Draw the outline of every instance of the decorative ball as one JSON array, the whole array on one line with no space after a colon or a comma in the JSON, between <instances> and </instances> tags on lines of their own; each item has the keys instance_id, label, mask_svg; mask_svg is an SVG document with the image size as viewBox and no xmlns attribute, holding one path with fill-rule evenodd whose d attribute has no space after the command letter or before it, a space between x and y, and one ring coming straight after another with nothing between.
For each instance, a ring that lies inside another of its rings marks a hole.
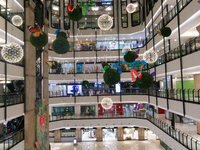
<instances>
[{"instance_id":1,"label":"decorative ball","mask_svg":"<svg viewBox=\"0 0 200 150\"><path fill-rule=\"evenodd\" d=\"M54 51L58 54L64 54L68 52L69 50L69 44L68 40L62 37L60 37L55 40L54 41L52 45Z\"/></svg>"},{"instance_id":2,"label":"decorative ball","mask_svg":"<svg viewBox=\"0 0 200 150\"><path fill-rule=\"evenodd\" d=\"M126 8L126 9L128 13L132 13L136 11L136 8L134 4L133 3L129 3Z\"/></svg>"},{"instance_id":3,"label":"decorative ball","mask_svg":"<svg viewBox=\"0 0 200 150\"><path fill-rule=\"evenodd\" d=\"M160 31L163 37L169 37L170 36L172 31L171 28L167 27L163 27Z\"/></svg>"},{"instance_id":4,"label":"decorative ball","mask_svg":"<svg viewBox=\"0 0 200 150\"><path fill-rule=\"evenodd\" d=\"M62 32L59 32L56 36L56 38L62 37L67 39L67 37L66 33L61 31Z\"/></svg>"},{"instance_id":5,"label":"decorative ball","mask_svg":"<svg viewBox=\"0 0 200 150\"><path fill-rule=\"evenodd\" d=\"M104 80L104 82L108 85L113 85L117 84L120 80L120 75L119 71L118 71L114 69L110 69L106 71L105 72L103 76Z\"/></svg>"},{"instance_id":6,"label":"decorative ball","mask_svg":"<svg viewBox=\"0 0 200 150\"><path fill-rule=\"evenodd\" d=\"M99 17L97 22L100 29L105 30L109 30L113 25L113 18L110 16L106 14L104 14Z\"/></svg>"},{"instance_id":7,"label":"decorative ball","mask_svg":"<svg viewBox=\"0 0 200 150\"><path fill-rule=\"evenodd\" d=\"M143 60L147 63L151 64L156 62L158 58L158 56L157 52L153 50L148 50L150 51L146 51L143 56Z\"/></svg>"},{"instance_id":8,"label":"decorative ball","mask_svg":"<svg viewBox=\"0 0 200 150\"><path fill-rule=\"evenodd\" d=\"M23 58L24 54L22 47L18 44L14 43L10 44L12 45L6 45L2 48L1 53L2 56L4 60L5 60L10 63L16 63L18 62Z\"/></svg>"},{"instance_id":9,"label":"decorative ball","mask_svg":"<svg viewBox=\"0 0 200 150\"><path fill-rule=\"evenodd\" d=\"M137 76L136 82L135 80L135 85L141 89L146 89L150 88L153 84L153 79L152 75L147 72L142 72L142 76L141 81Z\"/></svg>"},{"instance_id":10,"label":"decorative ball","mask_svg":"<svg viewBox=\"0 0 200 150\"><path fill-rule=\"evenodd\" d=\"M48 38L47 34L43 32L43 36L42 34L38 37L34 37L31 33L30 40L31 44L37 48L40 48L45 46L48 42Z\"/></svg>"},{"instance_id":11,"label":"decorative ball","mask_svg":"<svg viewBox=\"0 0 200 150\"><path fill-rule=\"evenodd\" d=\"M136 52L130 51L124 56L124 59L125 61L130 63L135 61L135 60L137 57L138 56L134 53Z\"/></svg>"},{"instance_id":12,"label":"decorative ball","mask_svg":"<svg viewBox=\"0 0 200 150\"><path fill-rule=\"evenodd\" d=\"M125 46L122 50L122 54L125 55L129 52L127 51L131 51L131 48L129 46Z\"/></svg>"},{"instance_id":13,"label":"decorative ball","mask_svg":"<svg viewBox=\"0 0 200 150\"><path fill-rule=\"evenodd\" d=\"M83 86L85 87L89 87L89 82L87 80L83 80L82 83Z\"/></svg>"},{"instance_id":14,"label":"decorative ball","mask_svg":"<svg viewBox=\"0 0 200 150\"><path fill-rule=\"evenodd\" d=\"M105 62L103 62L102 65L103 69L106 65L107 67L109 64Z\"/></svg>"},{"instance_id":15,"label":"decorative ball","mask_svg":"<svg viewBox=\"0 0 200 150\"><path fill-rule=\"evenodd\" d=\"M17 26L21 26L23 24L23 20L21 16L17 15L15 15L12 17L12 21L13 25Z\"/></svg>"},{"instance_id":16,"label":"decorative ball","mask_svg":"<svg viewBox=\"0 0 200 150\"><path fill-rule=\"evenodd\" d=\"M81 7L77 5L75 9L74 8L73 12L69 12L68 15L70 20L77 21L81 20L83 15L82 14L82 8Z\"/></svg>"},{"instance_id":17,"label":"decorative ball","mask_svg":"<svg viewBox=\"0 0 200 150\"><path fill-rule=\"evenodd\" d=\"M53 63L51 69L57 69L58 68L58 64L57 61L54 61L54 65Z\"/></svg>"},{"instance_id":18,"label":"decorative ball","mask_svg":"<svg viewBox=\"0 0 200 150\"><path fill-rule=\"evenodd\" d=\"M108 98L104 98L101 102L101 106L105 109L109 109L113 106L113 102L112 99Z\"/></svg>"}]
</instances>

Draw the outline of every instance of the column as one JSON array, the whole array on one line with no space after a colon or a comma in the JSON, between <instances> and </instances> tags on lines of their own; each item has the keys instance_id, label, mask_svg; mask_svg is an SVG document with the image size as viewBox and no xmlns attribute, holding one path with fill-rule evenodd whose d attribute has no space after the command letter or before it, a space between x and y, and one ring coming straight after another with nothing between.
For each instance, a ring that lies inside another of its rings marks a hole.
<instances>
[{"instance_id":1,"label":"column","mask_svg":"<svg viewBox=\"0 0 200 150\"><path fill-rule=\"evenodd\" d=\"M28 30L28 28L25 28L25 94L26 92L25 99L25 104L26 110L25 108L26 113L24 118L25 118L24 124L25 128L25 144L24 146L25 150L31 150L35 149L35 110L36 90L36 49L35 47L31 45L29 38L31 33ZM34 13L35 3L31 0L25 2L25 14L26 12L25 19L25 27L27 27L29 25L34 26L34 17L35 19Z\"/></svg>"},{"instance_id":2,"label":"column","mask_svg":"<svg viewBox=\"0 0 200 150\"><path fill-rule=\"evenodd\" d=\"M102 128L97 128L96 133L96 141L102 141L103 140L102 135Z\"/></svg>"},{"instance_id":3,"label":"column","mask_svg":"<svg viewBox=\"0 0 200 150\"><path fill-rule=\"evenodd\" d=\"M78 142L81 142L82 140L82 135L81 128L76 128L75 135L77 139Z\"/></svg>"},{"instance_id":4,"label":"column","mask_svg":"<svg viewBox=\"0 0 200 150\"><path fill-rule=\"evenodd\" d=\"M122 127L118 127L117 134L117 140L119 141L123 141L123 131L124 131Z\"/></svg>"},{"instance_id":5,"label":"column","mask_svg":"<svg viewBox=\"0 0 200 150\"><path fill-rule=\"evenodd\" d=\"M57 143L61 142L61 130L55 130L54 135L54 142Z\"/></svg>"},{"instance_id":6,"label":"column","mask_svg":"<svg viewBox=\"0 0 200 150\"><path fill-rule=\"evenodd\" d=\"M46 116L47 122L47 137L49 137L49 85L48 72L48 68L44 60L43 58L43 80L42 83L43 81L43 88L42 86L43 90L42 92L43 94L43 99L44 99L48 102L47 109L47 116L46 114L47 118ZM49 22L45 17L44 19L44 31L48 36L48 26ZM48 59L48 44L44 47L43 52L43 57L44 58ZM48 143L47 145L49 146L49 138L47 138L47 143ZM47 147L48 149L50 148L48 147Z\"/></svg>"},{"instance_id":7,"label":"column","mask_svg":"<svg viewBox=\"0 0 200 150\"><path fill-rule=\"evenodd\" d=\"M138 140L145 140L145 132L144 128L138 128Z\"/></svg>"},{"instance_id":8,"label":"column","mask_svg":"<svg viewBox=\"0 0 200 150\"><path fill-rule=\"evenodd\" d=\"M200 89L200 74L196 74L192 77L194 78L194 87L195 91L198 91L196 90ZM196 122L197 132L197 134L200 134L200 122ZM196 92L195 93L195 97L198 96L198 92ZM200 26L196 27L199 28L199 30L198 30L200 34L200 27ZM199 94L200 94L200 93L199 92Z\"/></svg>"}]
</instances>

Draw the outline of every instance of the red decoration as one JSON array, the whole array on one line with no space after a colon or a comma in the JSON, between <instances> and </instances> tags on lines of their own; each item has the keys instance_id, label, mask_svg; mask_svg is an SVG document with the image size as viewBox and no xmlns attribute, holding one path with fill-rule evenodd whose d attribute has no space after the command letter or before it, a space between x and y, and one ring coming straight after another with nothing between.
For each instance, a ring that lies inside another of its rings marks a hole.
<instances>
[{"instance_id":1,"label":"red decoration","mask_svg":"<svg viewBox=\"0 0 200 150\"><path fill-rule=\"evenodd\" d=\"M74 8L74 5L72 9L71 6L68 2L67 9L68 14L69 12L73 12Z\"/></svg>"},{"instance_id":2,"label":"red decoration","mask_svg":"<svg viewBox=\"0 0 200 150\"><path fill-rule=\"evenodd\" d=\"M40 115L39 120L40 129L42 130L42 133L44 133L44 131L46 123L46 114L44 114L42 115L44 116Z\"/></svg>"},{"instance_id":3,"label":"red decoration","mask_svg":"<svg viewBox=\"0 0 200 150\"><path fill-rule=\"evenodd\" d=\"M142 78L142 71L143 65L142 65L140 70L140 74L135 70L134 69L130 69L131 74L133 82L134 81L136 81L137 77L141 80Z\"/></svg>"}]
</instances>

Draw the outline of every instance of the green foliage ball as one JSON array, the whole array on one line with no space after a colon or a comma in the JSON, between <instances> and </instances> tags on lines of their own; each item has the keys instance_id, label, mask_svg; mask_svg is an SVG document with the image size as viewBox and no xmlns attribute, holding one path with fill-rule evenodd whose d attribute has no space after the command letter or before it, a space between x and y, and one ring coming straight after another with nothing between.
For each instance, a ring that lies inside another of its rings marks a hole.
<instances>
[{"instance_id":1,"label":"green foliage ball","mask_svg":"<svg viewBox=\"0 0 200 150\"><path fill-rule=\"evenodd\" d=\"M56 36L56 38L62 37L67 39L67 36L65 32L59 32Z\"/></svg>"},{"instance_id":2,"label":"green foliage ball","mask_svg":"<svg viewBox=\"0 0 200 150\"><path fill-rule=\"evenodd\" d=\"M52 45L54 51L58 54L64 54L68 52L69 50L69 44L68 40L62 37L60 37L55 40L54 41Z\"/></svg>"},{"instance_id":3,"label":"green foliage ball","mask_svg":"<svg viewBox=\"0 0 200 150\"><path fill-rule=\"evenodd\" d=\"M57 69L58 68L58 64L57 61L54 61L54 64L53 63L51 69ZM55 65L54 64L55 64Z\"/></svg>"},{"instance_id":4,"label":"green foliage ball","mask_svg":"<svg viewBox=\"0 0 200 150\"><path fill-rule=\"evenodd\" d=\"M169 37L171 34L172 30L168 27L164 27L160 30L163 37Z\"/></svg>"},{"instance_id":5,"label":"green foliage ball","mask_svg":"<svg viewBox=\"0 0 200 150\"><path fill-rule=\"evenodd\" d=\"M76 6L76 10L75 8L72 13L70 11L68 14L70 20L77 21L81 20L83 16L82 13L82 8L80 6Z\"/></svg>"},{"instance_id":6,"label":"green foliage ball","mask_svg":"<svg viewBox=\"0 0 200 150\"><path fill-rule=\"evenodd\" d=\"M130 63L135 61L135 60L137 57L135 53L136 52L130 51L124 56L124 59L125 61Z\"/></svg>"},{"instance_id":7,"label":"green foliage ball","mask_svg":"<svg viewBox=\"0 0 200 150\"><path fill-rule=\"evenodd\" d=\"M113 85L117 84L120 80L120 74L117 70L113 69L110 69L106 71L103 76L104 80L104 82L108 85Z\"/></svg>"},{"instance_id":8,"label":"green foliage ball","mask_svg":"<svg viewBox=\"0 0 200 150\"><path fill-rule=\"evenodd\" d=\"M109 64L105 62L103 63L102 64L103 69L104 67L109 65Z\"/></svg>"},{"instance_id":9,"label":"green foliage ball","mask_svg":"<svg viewBox=\"0 0 200 150\"><path fill-rule=\"evenodd\" d=\"M85 87L89 87L89 82L87 80L83 80L82 83L83 86Z\"/></svg>"},{"instance_id":10,"label":"green foliage ball","mask_svg":"<svg viewBox=\"0 0 200 150\"><path fill-rule=\"evenodd\" d=\"M41 35L38 37L34 37L33 34L31 34L30 39L30 41L33 46L37 48L41 48L45 46L48 42L48 38L47 34L43 32L43 35Z\"/></svg>"},{"instance_id":11,"label":"green foliage ball","mask_svg":"<svg viewBox=\"0 0 200 150\"><path fill-rule=\"evenodd\" d=\"M146 89L150 88L153 84L153 79L152 75L147 72L142 72L142 79L140 80L137 76L136 82L135 80L135 85L141 89Z\"/></svg>"}]
</instances>

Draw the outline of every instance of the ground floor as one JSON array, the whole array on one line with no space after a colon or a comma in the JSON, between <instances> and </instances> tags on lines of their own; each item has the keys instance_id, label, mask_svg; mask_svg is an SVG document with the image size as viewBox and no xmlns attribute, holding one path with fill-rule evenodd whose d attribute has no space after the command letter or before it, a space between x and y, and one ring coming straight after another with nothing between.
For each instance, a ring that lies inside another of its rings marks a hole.
<instances>
[{"instance_id":1,"label":"ground floor","mask_svg":"<svg viewBox=\"0 0 200 150\"><path fill-rule=\"evenodd\" d=\"M98 142L80 142L79 141L78 146L73 146L73 144L72 142L68 143L51 143L51 150L164 150L164 149L160 144L160 140L148 140L140 141L134 140L136 141L116 141Z\"/></svg>"}]
</instances>

